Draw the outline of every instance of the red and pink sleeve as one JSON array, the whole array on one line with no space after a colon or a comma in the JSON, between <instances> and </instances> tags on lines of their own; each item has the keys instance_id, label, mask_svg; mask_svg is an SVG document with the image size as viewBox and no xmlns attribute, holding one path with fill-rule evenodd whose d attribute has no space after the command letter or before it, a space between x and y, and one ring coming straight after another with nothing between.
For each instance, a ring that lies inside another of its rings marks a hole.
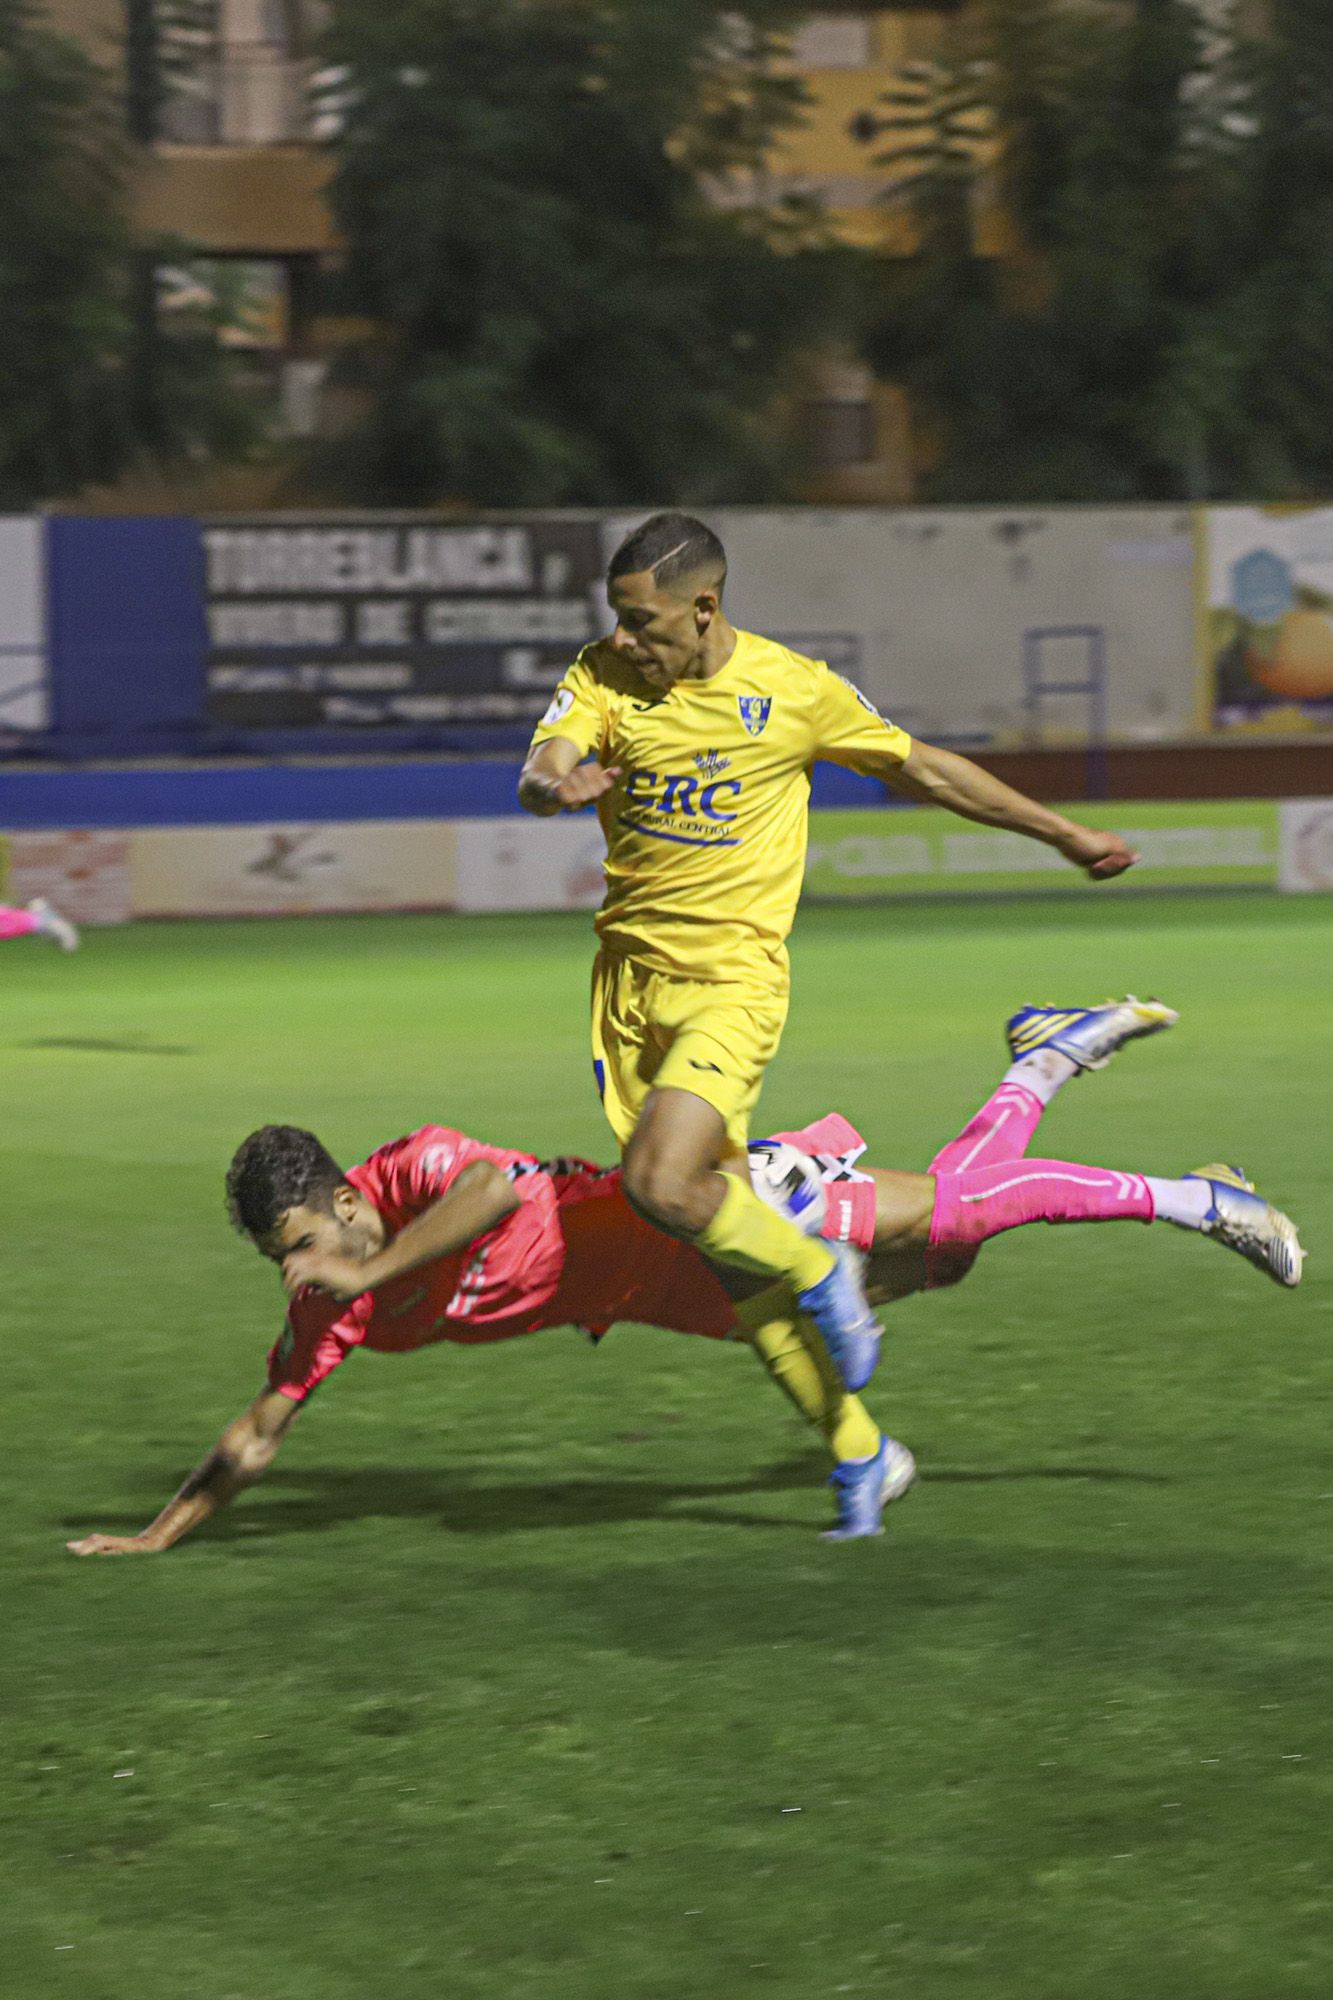
<instances>
[{"instance_id":1,"label":"red and pink sleeve","mask_svg":"<svg viewBox=\"0 0 1333 2000\"><path fill-rule=\"evenodd\" d=\"M377 1190L366 1189L381 1208L415 1215L442 1197L468 1166L483 1159L512 1174L521 1195L523 1178L535 1172L538 1162L530 1155L482 1143L452 1128L427 1126L373 1156L363 1171L377 1169Z\"/></svg>"},{"instance_id":2,"label":"red and pink sleeve","mask_svg":"<svg viewBox=\"0 0 1333 2000\"><path fill-rule=\"evenodd\" d=\"M299 1404L325 1379L364 1338L360 1301L343 1310L328 1296L311 1288L299 1294L292 1303L283 1332L268 1355L268 1386Z\"/></svg>"}]
</instances>

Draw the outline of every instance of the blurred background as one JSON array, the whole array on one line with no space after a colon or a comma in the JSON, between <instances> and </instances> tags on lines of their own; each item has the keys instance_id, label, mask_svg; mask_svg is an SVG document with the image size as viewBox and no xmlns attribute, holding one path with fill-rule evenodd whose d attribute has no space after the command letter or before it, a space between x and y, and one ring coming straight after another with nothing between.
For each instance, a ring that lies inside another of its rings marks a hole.
<instances>
[{"instance_id":1,"label":"blurred background","mask_svg":"<svg viewBox=\"0 0 1333 2000\"><path fill-rule=\"evenodd\" d=\"M533 827L514 814L516 761L564 663L605 625L605 557L631 523L665 504L704 511L730 549L733 617L833 663L909 730L961 747L1043 799L1131 803L1148 864L1133 884L1333 886L1333 388L1333 20L1320 0L1009 0L830 8L740 0L23 0L0 7L0 827L8 902L46 895L83 921L316 909L574 907L598 899L600 844L588 820ZM817 772L810 890L834 897L1062 885L1046 851L897 814L876 784Z\"/></svg>"}]
</instances>

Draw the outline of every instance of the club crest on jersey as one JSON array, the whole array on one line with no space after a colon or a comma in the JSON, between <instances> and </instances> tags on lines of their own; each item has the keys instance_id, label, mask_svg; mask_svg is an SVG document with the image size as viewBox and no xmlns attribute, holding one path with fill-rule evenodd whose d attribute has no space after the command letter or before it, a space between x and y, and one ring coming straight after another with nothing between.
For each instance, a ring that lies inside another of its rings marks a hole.
<instances>
[{"instance_id":1,"label":"club crest on jersey","mask_svg":"<svg viewBox=\"0 0 1333 2000\"><path fill-rule=\"evenodd\" d=\"M715 778L730 766L730 759L722 756L715 750L710 749L704 752L695 753L692 760L703 777L709 779Z\"/></svg>"},{"instance_id":2,"label":"club crest on jersey","mask_svg":"<svg viewBox=\"0 0 1333 2000\"><path fill-rule=\"evenodd\" d=\"M737 696L741 720L749 735L758 737L764 729L768 720L772 704L772 697Z\"/></svg>"}]
</instances>

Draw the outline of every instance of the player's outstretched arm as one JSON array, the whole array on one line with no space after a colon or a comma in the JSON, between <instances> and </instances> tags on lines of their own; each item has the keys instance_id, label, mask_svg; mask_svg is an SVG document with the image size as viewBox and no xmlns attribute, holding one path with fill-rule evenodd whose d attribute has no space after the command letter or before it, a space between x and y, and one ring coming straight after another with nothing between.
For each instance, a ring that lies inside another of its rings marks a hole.
<instances>
[{"instance_id":1,"label":"player's outstretched arm","mask_svg":"<svg viewBox=\"0 0 1333 2000\"><path fill-rule=\"evenodd\" d=\"M470 1162L440 1199L404 1227L381 1251L360 1261L315 1250L293 1250L282 1262L284 1285L292 1297L306 1285L316 1285L342 1299L353 1299L423 1265L458 1252L495 1227L520 1206L520 1198L507 1174L485 1159Z\"/></svg>"},{"instance_id":2,"label":"player's outstretched arm","mask_svg":"<svg viewBox=\"0 0 1333 2000\"><path fill-rule=\"evenodd\" d=\"M1021 833L1051 846L1095 880L1117 876L1140 858L1119 835L1082 826L1026 797L963 756L914 740L910 753L901 766L883 771L886 781L917 802L942 806L964 818Z\"/></svg>"},{"instance_id":3,"label":"player's outstretched arm","mask_svg":"<svg viewBox=\"0 0 1333 2000\"><path fill-rule=\"evenodd\" d=\"M133 1555L163 1552L226 1505L244 1488L254 1483L271 1464L283 1436L300 1407L291 1398L267 1389L223 1432L216 1445L150 1525L134 1536L94 1534L66 1543L74 1555Z\"/></svg>"},{"instance_id":4,"label":"player's outstretched arm","mask_svg":"<svg viewBox=\"0 0 1333 2000\"><path fill-rule=\"evenodd\" d=\"M583 763L584 752L568 738L548 738L530 752L521 772L518 787L518 801L525 810L538 816L551 816L562 811L577 811L594 802L613 787L620 774L619 767L605 767L595 762Z\"/></svg>"}]
</instances>

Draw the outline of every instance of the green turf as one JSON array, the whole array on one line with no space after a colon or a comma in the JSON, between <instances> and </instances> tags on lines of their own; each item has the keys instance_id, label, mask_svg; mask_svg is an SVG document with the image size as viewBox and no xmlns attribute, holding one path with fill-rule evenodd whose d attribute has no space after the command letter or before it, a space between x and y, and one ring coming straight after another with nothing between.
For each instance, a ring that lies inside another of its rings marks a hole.
<instances>
[{"instance_id":1,"label":"green turf","mask_svg":"<svg viewBox=\"0 0 1333 2000\"><path fill-rule=\"evenodd\" d=\"M566 1331L490 1350L353 1359L299 1422L268 1482L210 1530L156 1560L75 1563L67 1534L140 1526L253 1391L280 1314L273 1274L226 1230L220 1177L234 1142L265 1119L311 1123L346 1157L431 1118L534 1148L608 1150L586 1071L586 922L418 919L142 928L91 935L78 959L13 944L1 963L8 1408L0 1982L14 2000L809 2000L843 1994L958 2000L1326 2000L1331 1981L1330 1279L1328 1184L1333 905L1240 898L1103 903L807 912L795 938L796 1004L764 1110L775 1125L839 1105L864 1122L877 1161L919 1166L982 1098L1003 1062L998 1024L1017 1001L1159 991L1183 1009L1182 1026L1065 1094L1042 1133L1047 1151L1165 1172L1236 1156L1302 1221L1312 1258L1304 1292L1286 1297L1233 1257L1168 1229L1030 1231L990 1246L967 1287L902 1307L871 1402L918 1451L924 1479L881 1541L829 1548L820 1457L744 1351L623 1329L595 1353Z\"/></svg>"}]
</instances>

